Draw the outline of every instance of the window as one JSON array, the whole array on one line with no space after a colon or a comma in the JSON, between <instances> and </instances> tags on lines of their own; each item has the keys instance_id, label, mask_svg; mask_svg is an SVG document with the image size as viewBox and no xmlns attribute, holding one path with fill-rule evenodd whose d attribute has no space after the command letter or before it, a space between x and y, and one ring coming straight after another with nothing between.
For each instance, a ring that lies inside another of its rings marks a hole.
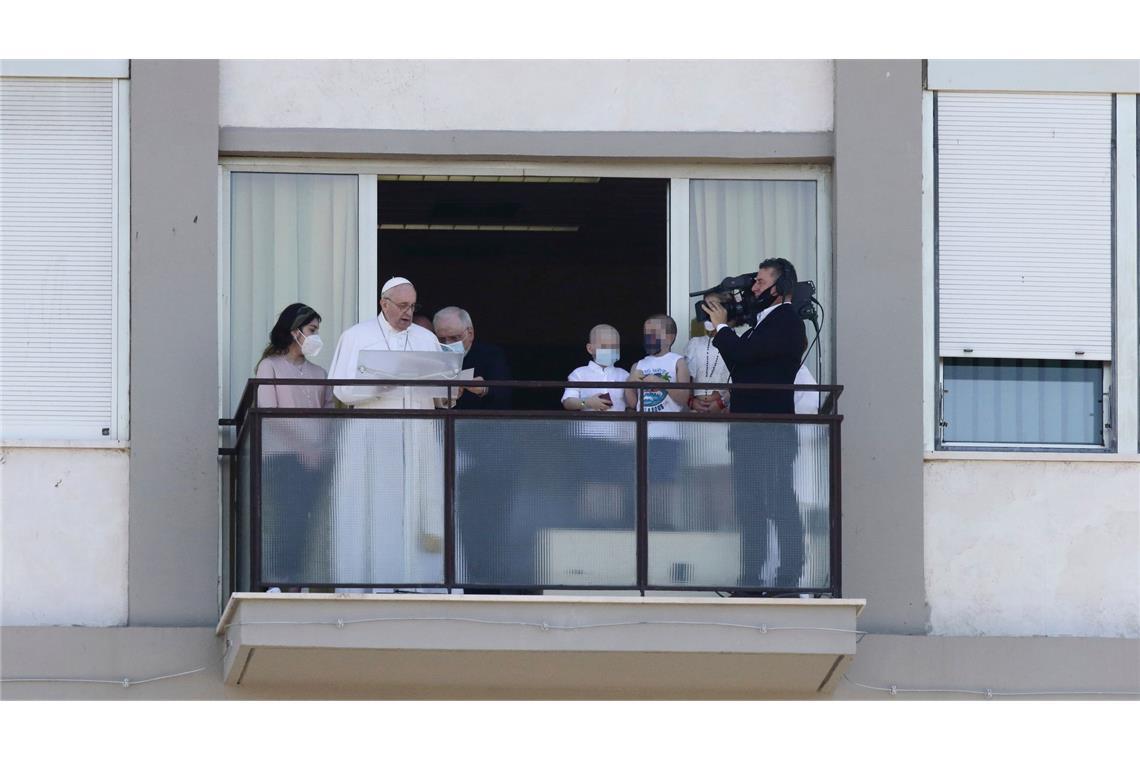
<instances>
[{"instance_id":1,"label":"window","mask_svg":"<svg viewBox=\"0 0 1140 760\"><path fill-rule=\"evenodd\" d=\"M336 340L345 328L376 313L374 298L378 263L377 181L400 177L472 176L470 167L463 163L366 161L336 164L336 170L355 174L329 174L327 161L235 158L223 160L220 184L222 210L220 290L220 417L232 413L253 370L278 312L295 299L309 304L322 313L326 350L317 361L331 357ZM679 167L604 165L527 164L525 175L515 162L481 165L486 177L518 178L573 177L596 184L598 177L653 179L669 176L667 305L679 324L678 348L682 350L689 337L694 300L687 293L753 269L763 257L784 256L795 265L800 279L815 279L821 301L830 309L830 171L820 166L724 166L694 165ZM832 314L822 320L823 335L804 364L822 381L831 376ZM822 373L816 365L817 354L822 360Z\"/></svg>"},{"instance_id":2,"label":"window","mask_svg":"<svg viewBox=\"0 0 1140 760\"><path fill-rule=\"evenodd\" d=\"M1015 444L1031 441L1048 445L1101 445L1104 420L1102 399L1105 392L1104 364L1096 362L1019 359L968 359L944 358L943 363L943 422L954 419L954 425L944 425L943 442L950 443Z\"/></svg>"},{"instance_id":3,"label":"window","mask_svg":"<svg viewBox=\"0 0 1140 760\"><path fill-rule=\"evenodd\" d=\"M279 313L289 304L300 301L314 308L322 317L321 331L327 347L314 361L327 369L339 334L358 320L358 175L233 172L231 176L230 199L229 362L229 394L223 409L229 414L236 408L248 378L252 376Z\"/></svg>"},{"instance_id":4,"label":"window","mask_svg":"<svg viewBox=\"0 0 1140 760\"><path fill-rule=\"evenodd\" d=\"M939 443L948 446L1106 447L1113 357L1113 103L1111 95L942 92L935 100L937 308L939 375Z\"/></svg>"},{"instance_id":5,"label":"window","mask_svg":"<svg viewBox=\"0 0 1140 760\"><path fill-rule=\"evenodd\" d=\"M6 444L68 442L84 445L125 442L128 438L127 416L129 200L127 81L123 79L7 77L0 80L0 301L0 363L3 367L3 392L0 396L0 427Z\"/></svg>"},{"instance_id":6,"label":"window","mask_svg":"<svg viewBox=\"0 0 1140 760\"><path fill-rule=\"evenodd\" d=\"M821 290L826 286L823 281L824 258L817 249L819 238L819 181L814 179L796 180L722 180L694 179L689 182L689 282L693 291L710 287L726 277L756 271L757 263L768 258L785 258L795 266L799 280L813 280ZM818 369L819 346L817 342L804 363L821 383L828 374ZM817 298L826 304L828 295L818 291ZM814 337L812 326L807 326L809 343Z\"/></svg>"}]
</instances>

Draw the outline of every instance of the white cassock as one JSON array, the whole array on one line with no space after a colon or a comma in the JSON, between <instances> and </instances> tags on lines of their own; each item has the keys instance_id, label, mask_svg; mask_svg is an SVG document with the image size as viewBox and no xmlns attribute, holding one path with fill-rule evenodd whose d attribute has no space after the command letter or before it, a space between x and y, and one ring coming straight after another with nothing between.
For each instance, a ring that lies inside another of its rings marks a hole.
<instances>
[{"instance_id":1,"label":"white cassock","mask_svg":"<svg viewBox=\"0 0 1140 760\"><path fill-rule=\"evenodd\" d=\"M360 583L441 583L443 579L443 421L431 419L396 420L390 419L344 419L339 440L333 503L335 550L333 560L339 587ZM381 315L348 328L339 339L328 376L331 380L358 378L359 355L361 350L442 351L434 334L415 324L397 332ZM393 386L334 386L334 395L343 403L359 409L430 409L434 407L431 389Z\"/></svg>"}]
</instances>

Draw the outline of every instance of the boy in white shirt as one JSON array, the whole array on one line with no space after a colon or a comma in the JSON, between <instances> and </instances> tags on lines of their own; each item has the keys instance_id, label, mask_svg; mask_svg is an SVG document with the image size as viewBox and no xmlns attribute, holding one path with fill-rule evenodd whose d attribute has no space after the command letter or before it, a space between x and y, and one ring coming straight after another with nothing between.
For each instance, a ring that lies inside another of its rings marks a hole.
<instances>
[{"instance_id":1,"label":"boy in white shirt","mask_svg":"<svg viewBox=\"0 0 1140 760\"><path fill-rule=\"evenodd\" d=\"M681 430L678 422L651 421L648 428L648 479L652 490L650 496L650 525L657 528L678 527L685 521L679 513L680 506L674 496L674 485L680 460ZM662 384L691 382L686 358L671 351L677 336L676 322L667 314L657 314L648 318L643 325L643 338L646 355L631 368L630 382L643 381ZM686 411L691 391L687 389L672 389L662 387L642 390L625 389L627 406L647 412L673 413Z\"/></svg>"},{"instance_id":2,"label":"boy in white shirt","mask_svg":"<svg viewBox=\"0 0 1140 760\"><path fill-rule=\"evenodd\" d=\"M573 492L574 512L566 526L576 528L633 529L633 506L634 498L627 469L614 465L627 459L631 461L634 442L634 427L628 423L590 419L574 424L569 447L576 461L592 463L575 471ZM626 410L624 389L608 387L608 383L628 382L629 373L615 366L620 356L620 336L615 328L607 324L598 324L591 329L586 349L592 359L585 365L575 369L567 376L570 382L597 382L597 388L564 388L562 404L567 411L601 412Z\"/></svg>"},{"instance_id":3,"label":"boy in white shirt","mask_svg":"<svg viewBox=\"0 0 1140 760\"><path fill-rule=\"evenodd\" d=\"M567 378L571 382L588 382L599 381L600 388L565 388L562 398L562 406L571 411L624 411L626 407L624 392L620 389L610 389L603 386L605 382L627 382L629 373L615 365L620 356L620 337L617 329L607 324L598 324L591 329L586 349L592 359L587 365L574 369Z\"/></svg>"}]
</instances>

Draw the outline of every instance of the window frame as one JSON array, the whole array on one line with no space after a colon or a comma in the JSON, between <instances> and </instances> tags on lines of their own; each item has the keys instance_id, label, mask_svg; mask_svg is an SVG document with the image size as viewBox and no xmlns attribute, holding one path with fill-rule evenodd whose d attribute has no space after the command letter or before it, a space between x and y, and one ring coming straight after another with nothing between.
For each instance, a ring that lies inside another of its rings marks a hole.
<instances>
[{"instance_id":1,"label":"window frame","mask_svg":"<svg viewBox=\"0 0 1140 760\"><path fill-rule=\"evenodd\" d=\"M936 435L941 451L1012 452L1056 452L1113 453L1115 441L1114 429L1111 423L1114 407L1112 403L1114 373L1110 362L1100 362L1102 374L1102 416L1103 422L1101 430L1103 444L1090 444L1039 443L1013 442L1009 443L957 441L947 442L943 440L944 402L944 379L945 359L962 359L966 357L939 357L937 361L936 418Z\"/></svg>"},{"instance_id":2,"label":"window frame","mask_svg":"<svg viewBox=\"0 0 1140 760\"><path fill-rule=\"evenodd\" d=\"M942 452L989 452L996 453L1031 452L1103 455L1121 453L1132 456L1138 452L1138 410L1140 403L1136 316L1140 306L1138 288L1137 243L1140 206L1137 202L1137 133L1140 128L1135 94L1112 93L1113 105L1112 133L1113 147L1111 191L1112 357L1104 365L1104 443L1098 446L1034 444L947 443L942 440L942 388L943 360L938 349L938 322L937 137L936 133L937 91L927 89L923 91L922 229L924 354L923 358L924 450L928 456Z\"/></svg>"},{"instance_id":3,"label":"window frame","mask_svg":"<svg viewBox=\"0 0 1140 760\"><path fill-rule=\"evenodd\" d=\"M224 408L230 392L228 385L230 273L230 175L234 172L353 174L358 175L358 235L359 319L375 317L373 285L376 280L378 257L364 254L378 248L377 192L379 175L586 176L621 178L664 178L669 182L666 214L667 268L666 298L670 313L687 314L691 308L689 273L689 180L810 180L816 182L817 244L817 287L827 313L821 341L824 378L831 378L834 372L835 299L832 242L831 166L827 164L716 164L705 162L605 161L459 160L452 158L379 160L225 157L219 160L218 291L218 417L228 418L234 410ZM688 320L678 320L678 345L683 345L690 338Z\"/></svg>"},{"instance_id":4,"label":"window frame","mask_svg":"<svg viewBox=\"0 0 1140 760\"><path fill-rule=\"evenodd\" d=\"M109 434L98 438L69 438L57 436L29 436L9 437L0 433L0 446L16 448L130 449L129 387L130 369L130 251L131 208L130 189L130 81L125 72L114 68L95 72L81 68L66 74L52 73L61 66L65 69L69 62L50 62L47 70L30 69L23 76L34 77L68 77L112 80L112 203L111 265L112 270L110 324L112 335L110 419ZM5 69L5 77L16 76Z\"/></svg>"}]
</instances>

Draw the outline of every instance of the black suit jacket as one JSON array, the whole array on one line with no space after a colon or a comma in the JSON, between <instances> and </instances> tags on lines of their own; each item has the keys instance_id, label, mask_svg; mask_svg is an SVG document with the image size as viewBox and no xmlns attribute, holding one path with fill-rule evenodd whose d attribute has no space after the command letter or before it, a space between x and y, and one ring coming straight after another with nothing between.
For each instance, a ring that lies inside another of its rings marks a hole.
<instances>
[{"instance_id":1,"label":"black suit jacket","mask_svg":"<svg viewBox=\"0 0 1140 760\"><path fill-rule=\"evenodd\" d=\"M462 368L474 370L474 375L487 380L511 380L511 373L504 352L497 346L475 341L464 358ZM466 392L462 393L456 404L456 409L473 409L482 410L511 408L511 388L490 388L488 393L482 398Z\"/></svg>"},{"instance_id":2,"label":"black suit jacket","mask_svg":"<svg viewBox=\"0 0 1140 760\"><path fill-rule=\"evenodd\" d=\"M712 341L731 373L733 383L793 384L805 346L806 332L803 322L787 302L776 308L758 325L738 337L731 328L719 329ZM794 413L794 391L745 391L731 390L730 411L741 413Z\"/></svg>"}]
</instances>

